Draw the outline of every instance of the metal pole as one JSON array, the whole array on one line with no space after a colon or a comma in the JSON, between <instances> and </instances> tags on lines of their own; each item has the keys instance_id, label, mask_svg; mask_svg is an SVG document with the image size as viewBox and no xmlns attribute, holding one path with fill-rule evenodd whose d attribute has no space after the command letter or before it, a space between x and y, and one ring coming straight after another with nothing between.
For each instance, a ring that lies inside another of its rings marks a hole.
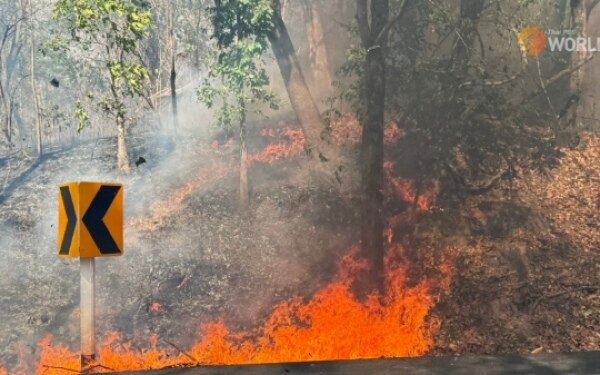
<instances>
[{"instance_id":1,"label":"metal pole","mask_svg":"<svg viewBox=\"0 0 600 375\"><path fill-rule=\"evenodd\" d=\"M80 293L81 341L81 364L82 370L86 370L95 361L95 258L82 258L80 260Z\"/></svg>"}]
</instances>

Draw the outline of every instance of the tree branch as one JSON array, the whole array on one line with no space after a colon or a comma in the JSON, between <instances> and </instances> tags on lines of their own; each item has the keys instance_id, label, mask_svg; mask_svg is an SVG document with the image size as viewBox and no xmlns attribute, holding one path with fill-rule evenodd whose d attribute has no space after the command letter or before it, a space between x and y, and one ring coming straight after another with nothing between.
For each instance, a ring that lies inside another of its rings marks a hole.
<instances>
[{"instance_id":1,"label":"tree branch","mask_svg":"<svg viewBox=\"0 0 600 375\"><path fill-rule=\"evenodd\" d=\"M578 64L572 67L564 69L550 78L544 82L544 87L541 87L534 91L528 94L527 98L522 102L519 105L523 104L528 99L532 98L544 92L544 88L571 74L586 64L594 58L595 54L591 53L582 61Z\"/></svg>"},{"instance_id":2,"label":"tree branch","mask_svg":"<svg viewBox=\"0 0 600 375\"><path fill-rule=\"evenodd\" d=\"M397 15L395 16L388 22L377 36L375 40L372 44L375 45L379 44L387 35L389 31L394 25L398 20L400 20L404 13L408 0L403 0L403 1L400 6L400 9Z\"/></svg>"}]
</instances>

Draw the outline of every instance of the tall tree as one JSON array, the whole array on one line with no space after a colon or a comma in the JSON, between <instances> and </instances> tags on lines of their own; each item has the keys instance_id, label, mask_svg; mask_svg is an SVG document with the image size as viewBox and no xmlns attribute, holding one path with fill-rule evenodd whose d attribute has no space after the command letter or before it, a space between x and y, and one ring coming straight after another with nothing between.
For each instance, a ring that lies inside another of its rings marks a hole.
<instances>
[{"instance_id":1,"label":"tall tree","mask_svg":"<svg viewBox=\"0 0 600 375\"><path fill-rule=\"evenodd\" d=\"M27 4L20 3L16 6L11 2L0 3L0 12L3 16L3 21L0 27L0 126L5 136L6 143L10 148L13 143L13 118L15 114L14 98L14 94L20 85L21 81L19 75L15 73L18 69L20 63L23 44L22 35L22 24L27 20L25 7Z\"/></svg>"},{"instance_id":2,"label":"tall tree","mask_svg":"<svg viewBox=\"0 0 600 375\"><path fill-rule=\"evenodd\" d=\"M36 39L34 17L33 1L29 0L28 9L29 14L30 36L30 78L33 102L34 102L34 115L36 127L37 141L37 148L38 156L42 156L43 151L42 140L42 121L40 113L40 100L36 80Z\"/></svg>"},{"instance_id":3,"label":"tall tree","mask_svg":"<svg viewBox=\"0 0 600 375\"><path fill-rule=\"evenodd\" d=\"M307 149L310 155L320 161L324 161L334 156L328 143L325 124L319 110L307 84L286 26L282 17L282 9L280 0L271 0L272 12L272 26L268 33L268 38L277 61L292 106L305 134Z\"/></svg>"},{"instance_id":4,"label":"tall tree","mask_svg":"<svg viewBox=\"0 0 600 375\"><path fill-rule=\"evenodd\" d=\"M216 104L220 105L217 115L217 125L230 129L236 124L239 128L240 144L240 172L239 197L240 209L245 210L249 203L247 133L247 113L257 104L267 104L273 109L277 109L277 101L275 95L268 90L269 80L261 58L268 46L265 38L250 37L254 32L261 36L269 25L268 3L264 2L265 7L255 6L248 1L238 0L217 0L212 10L213 37L217 40L219 51L214 62L208 79L198 93L200 98L210 109ZM215 77L220 80L215 82Z\"/></svg>"},{"instance_id":5,"label":"tall tree","mask_svg":"<svg viewBox=\"0 0 600 375\"><path fill-rule=\"evenodd\" d=\"M152 20L148 2L143 0L57 0L53 14L54 18L67 21L72 31L72 41L87 54L90 61L99 61L103 79L108 89L109 95L100 99L98 103L104 111L114 117L117 128L117 166L124 173L129 172L129 161L126 142L127 110L126 101L129 97L134 99L142 97L149 77L148 70L142 64L138 51L140 42L147 37Z\"/></svg>"},{"instance_id":6,"label":"tall tree","mask_svg":"<svg viewBox=\"0 0 600 375\"><path fill-rule=\"evenodd\" d=\"M370 262L370 269L366 280L358 287L364 291L378 290L383 291L385 285L383 232L384 228L383 205L384 171L384 122L386 95L386 63L385 52L387 40L387 34L391 26L402 14L406 5L407 1L403 1L397 15L389 20L389 0L371 0L369 8L369 0L357 0L357 21L363 48L366 52L364 71L363 91L366 104L364 116L361 120L363 130L362 134L360 166L362 174L361 245L363 254Z\"/></svg>"}]
</instances>

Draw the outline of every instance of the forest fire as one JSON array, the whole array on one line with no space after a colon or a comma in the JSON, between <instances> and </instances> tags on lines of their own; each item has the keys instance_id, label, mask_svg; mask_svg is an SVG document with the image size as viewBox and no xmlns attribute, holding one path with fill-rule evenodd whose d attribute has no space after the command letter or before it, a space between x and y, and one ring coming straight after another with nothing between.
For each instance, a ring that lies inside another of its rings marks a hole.
<instances>
[{"instance_id":1,"label":"forest fire","mask_svg":"<svg viewBox=\"0 0 600 375\"><path fill-rule=\"evenodd\" d=\"M290 141L284 143L270 144L258 153L249 157L249 163L255 162L270 163L279 160L297 155L304 151L305 141L304 135L301 129L293 128L283 128L281 132ZM264 129L263 128L262 135L268 137L275 137L275 132L271 128L269 132Z\"/></svg>"},{"instance_id":2,"label":"forest fire","mask_svg":"<svg viewBox=\"0 0 600 375\"><path fill-rule=\"evenodd\" d=\"M217 181L238 170L237 166L221 164L203 169L191 180L182 186L178 188L165 200L153 203L150 208L150 215L143 217L133 217L128 221L128 225L133 225L146 230L155 230L162 226L165 219L169 217L181 209L184 199L202 187ZM281 130L281 134L289 140L288 142L282 142L267 145L264 149L248 158L250 164L255 162L264 163L271 163L286 158L295 156L303 152L305 140L301 129L288 127ZM268 137L275 137L275 132L271 128L269 133L263 130L262 135Z\"/></svg>"},{"instance_id":3,"label":"forest fire","mask_svg":"<svg viewBox=\"0 0 600 375\"><path fill-rule=\"evenodd\" d=\"M343 115L331 122L331 139L334 144L338 146L359 144L362 136L362 128L359 121L355 116L347 115ZM384 131L384 141L386 145L391 145L397 143L404 133L397 123L393 121L389 121L386 125Z\"/></svg>"},{"instance_id":4,"label":"forest fire","mask_svg":"<svg viewBox=\"0 0 600 375\"><path fill-rule=\"evenodd\" d=\"M509 1L491 8L485 0L444 1L126 0L0 0L0 181L0 375L115 373L123 371L200 372L381 373L399 371L482 373L544 372L589 374L600 368L600 271L600 120L599 57L592 48L574 48L600 31L600 1ZM537 36L534 51L525 43L533 30Z\"/></svg>"},{"instance_id":5,"label":"forest fire","mask_svg":"<svg viewBox=\"0 0 600 375\"><path fill-rule=\"evenodd\" d=\"M307 302L298 297L278 304L260 327L253 331L232 332L221 320L201 326L199 342L185 351L175 347L159 346L161 339L154 337L149 338L149 347L144 350L136 350L129 344L120 342L120 336L116 333L110 333L99 351L99 361L92 371L99 372L154 369L177 366L293 362L391 357L422 356L431 346L436 324L435 319L428 319L428 314L435 301L430 290L440 288L451 273L446 269L439 279L423 281L412 287L406 287L406 265L397 261L402 246L392 246L386 259L388 288L384 296L373 295L361 302L354 297L350 286L357 271L367 266L365 262L356 259L357 249L353 248L339 263L338 273L332 282L320 290ZM48 337L38 343L41 350L37 373L50 375L79 371L79 355L60 345L54 345Z\"/></svg>"},{"instance_id":6,"label":"forest fire","mask_svg":"<svg viewBox=\"0 0 600 375\"><path fill-rule=\"evenodd\" d=\"M406 286L408 265L403 255L403 245L394 242L394 229L410 218L402 215L389 218L385 233L388 250L386 260L388 286L385 295L372 295L364 301L357 300L351 289L355 275L369 265L357 257L359 247L354 247L338 262L338 271L332 282L318 290L308 301L298 297L282 302L274 308L263 324L250 331L231 331L222 319L200 326L198 343L188 348L182 349L156 336L149 337L146 349L123 341L117 332L109 332L99 350L98 363L89 371L98 373L116 371L155 369L176 366L294 362L416 356L423 355L431 347L436 325L435 319L428 316L438 291L446 289L451 271L449 267L440 267L440 276L435 279L426 279L411 287ZM182 209L185 198L202 187L218 180L235 171L237 167L224 164L202 170L190 181L173 192L166 200L155 202L151 207L151 216L132 218L128 223L144 230L155 230L161 226L164 220ZM301 129L286 128L279 130L268 129L261 132L264 138L286 137L289 141L269 144L262 151L250 156L249 162L271 163L300 154L304 148L304 138ZM80 371L79 354L60 344L53 344L50 336L38 342L40 352L37 373L50 375ZM405 180L394 176L392 161L384 164L389 195L412 205L419 211L429 211L434 193L417 191L413 180ZM401 134L400 128L393 124L386 129L386 141L396 141ZM335 134L353 125L351 121L345 124L338 123L334 128ZM162 310L162 304L155 302L149 306L149 311L156 313Z\"/></svg>"},{"instance_id":7,"label":"forest fire","mask_svg":"<svg viewBox=\"0 0 600 375\"><path fill-rule=\"evenodd\" d=\"M146 217L134 217L128 220L128 225L134 225L147 230L154 230L162 226L164 219L169 217L181 209L182 204L185 198L201 187L219 180L234 170L234 167L222 165L201 170L194 178L174 191L166 200L153 203L150 208L151 214Z\"/></svg>"}]
</instances>

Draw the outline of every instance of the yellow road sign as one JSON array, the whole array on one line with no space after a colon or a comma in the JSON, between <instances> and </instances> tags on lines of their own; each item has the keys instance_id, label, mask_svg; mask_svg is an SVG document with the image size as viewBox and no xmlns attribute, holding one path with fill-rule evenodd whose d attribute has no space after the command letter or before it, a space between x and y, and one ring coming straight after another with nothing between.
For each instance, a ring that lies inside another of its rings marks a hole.
<instances>
[{"instance_id":1,"label":"yellow road sign","mask_svg":"<svg viewBox=\"0 0 600 375\"><path fill-rule=\"evenodd\" d=\"M116 183L77 182L71 182L60 185L58 197L58 257L69 258L80 257L85 258L123 255L123 185Z\"/></svg>"}]
</instances>

